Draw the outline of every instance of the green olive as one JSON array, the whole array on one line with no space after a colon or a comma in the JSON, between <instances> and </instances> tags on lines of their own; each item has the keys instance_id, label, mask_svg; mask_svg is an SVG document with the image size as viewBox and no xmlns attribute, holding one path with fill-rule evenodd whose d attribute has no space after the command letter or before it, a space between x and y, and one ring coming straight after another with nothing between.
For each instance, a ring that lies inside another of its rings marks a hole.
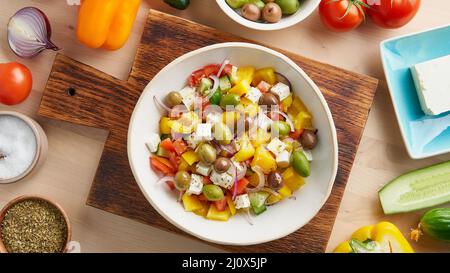
<instances>
[{"instance_id":1,"label":"green olive","mask_svg":"<svg viewBox=\"0 0 450 273\"><path fill-rule=\"evenodd\" d=\"M220 106L225 109L227 105L228 106L235 106L239 104L240 102L240 96L236 94L235 94L230 93L223 96L220 101Z\"/></svg>"},{"instance_id":2,"label":"green olive","mask_svg":"<svg viewBox=\"0 0 450 273\"><path fill-rule=\"evenodd\" d=\"M223 173L227 171L231 166L231 163L229 159L224 157L220 157L215 161L214 165L214 169L219 173Z\"/></svg>"},{"instance_id":3,"label":"green olive","mask_svg":"<svg viewBox=\"0 0 450 273\"><path fill-rule=\"evenodd\" d=\"M200 145L197 151L199 157L201 161L207 164L212 164L216 159L216 152L215 148L211 145L206 143L204 143Z\"/></svg>"},{"instance_id":4,"label":"green olive","mask_svg":"<svg viewBox=\"0 0 450 273\"><path fill-rule=\"evenodd\" d=\"M275 3L279 5L282 11L283 15L289 15L293 14L298 11L299 7L300 9L300 4L299 0L276 0Z\"/></svg>"},{"instance_id":5,"label":"green olive","mask_svg":"<svg viewBox=\"0 0 450 273\"><path fill-rule=\"evenodd\" d=\"M304 151L295 151L292 156L292 166L297 173L303 177L308 177L310 174L310 163L303 152Z\"/></svg>"},{"instance_id":6,"label":"green olive","mask_svg":"<svg viewBox=\"0 0 450 273\"><path fill-rule=\"evenodd\" d=\"M283 121L274 121L271 126L271 132L272 136L285 136L289 134L290 130L291 129L289 124L287 122Z\"/></svg>"},{"instance_id":7,"label":"green olive","mask_svg":"<svg viewBox=\"0 0 450 273\"><path fill-rule=\"evenodd\" d=\"M311 130L305 130L302 134L300 140L301 143L304 148L311 149L315 148L315 145L316 147L318 141L317 136L315 132Z\"/></svg>"},{"instance_id":8,"label":"green olive","mask_svg":"<svg viewBox=\"0 0 450 273\"><path fill-rule=\"evenodd\" d=\"M186 171L178 171L175 176L174 179L174 184L177 189L181 191L187 190L190 184L190 180L191 178L190 174Z\"/></svg>"},{"instance_id":9,"label":"green olive","mask_svg":"<svg viewBox=\"0 0 450 273\"><path fill-rule=\"evenodd\" d=\"M204 185L202 191L206 199L210 201L218 201L223 199L224 198L224 194L222 189L218 186L213 184L206 184L208 185Z\"/></svg>"},{"instance_id":10,"label":"green olive","mask_svg":"<svg viewBox=\"0 0 450 273\"><path fill-rule=\"evenodd\" d=\"M214 124L213 131L213 136L220 144L225 145L230 144L233 138L233 134L230 129L227 125L221 122Z\"/></svg>"},{"instance_id":11,"label":"green olive","mask_svg":"<svg viewBox=\"0 0 450 273\"><path fill-rule=\"evenodd\" d=\"M183 99L180 93L176 91L172 91L167 95L166 100L167 104L171 107L173 107L181 104Z\"/></svg>"}]
</instances>

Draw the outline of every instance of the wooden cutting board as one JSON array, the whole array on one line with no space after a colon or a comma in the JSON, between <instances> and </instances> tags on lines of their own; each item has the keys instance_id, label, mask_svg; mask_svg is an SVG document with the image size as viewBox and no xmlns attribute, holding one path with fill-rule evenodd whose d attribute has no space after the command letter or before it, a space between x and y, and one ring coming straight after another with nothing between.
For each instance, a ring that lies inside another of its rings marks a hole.
<instances>
[{"instance_id":1,"label":"wooden cutting board","mask_svg":"<svg viewBox=\"0 0 450 273\"><path fill-rule=\"evenodd\" d=\"M56 58L44 92L38 113L45 117L87 126L102 128L110 131L87 202L88 205L169 231L188 235L169 223L153 209L144 197L135 181L129 166L127 155L127 128L134 107L143 89L155 74L174 59L190 51L212 44L233 41L251 41L176 17L153 10L150 11L128 82L121 81L86 65L59 54ZM339 167L337 177L330 197L317 216L308 224L291 235L275 241L263 244L243 247L229 246L217 246L235 252L324 252L326 247L354 159L375 93L378 81L370 77L351 72L287 52L278 49L298 64L312 79L319 86L329 105L337 128L339 147Z\"/></svg>"}]
</instances>

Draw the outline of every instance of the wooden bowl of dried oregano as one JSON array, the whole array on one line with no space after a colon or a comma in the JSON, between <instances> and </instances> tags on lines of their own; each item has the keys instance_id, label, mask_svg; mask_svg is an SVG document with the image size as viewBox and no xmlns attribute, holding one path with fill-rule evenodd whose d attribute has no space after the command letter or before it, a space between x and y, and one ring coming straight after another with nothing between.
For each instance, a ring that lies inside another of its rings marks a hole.
<instances>
[{"instance_id":1,"label":"wooden bowl of dried oregano","mask_svg":"<svg viewBox=\"0 0 450 273\"><path fill-rule=\"evenodd\" d=\"M56 203L41 196L31 195L27 195L16 198L8 203L0 212L0 253L62 253L67 251L67 246L71 239L71 227L67 215L61 207Z\"/></svg>"}]
</instances>

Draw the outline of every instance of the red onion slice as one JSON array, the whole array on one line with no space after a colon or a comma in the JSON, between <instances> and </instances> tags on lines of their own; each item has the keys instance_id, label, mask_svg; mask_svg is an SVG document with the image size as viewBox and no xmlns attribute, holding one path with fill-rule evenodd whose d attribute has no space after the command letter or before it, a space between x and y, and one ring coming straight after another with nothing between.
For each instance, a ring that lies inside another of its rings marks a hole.
<instances>
[{"instance_id":1,"label":"red onion slice","mask_svg":"<svg viewBox=\"0 0 450 273\"><path fill-rule=\"evenodd\" d=\"M208 101L214 94L217 90L219 86L219 78L217 76L211 75L210 78L214 81L213 86L209 93L208 93L207 97Z\"/></svg>"},{"instance_id":2,"label":"red onion slice","mask_svg":"<svg viewBox=\"0 0 450 273\"><path fill-rule=\"evenodd\" d=\"M254 222L251 215L249 208L245 208L247 209L244 209L244 217L251 226L252 224L253 226Z\"/></svg>"},{"instance_id":3,"label":"red onion slice","mask_svg":"<svg viewBox=\"0 0 450 273\"><path fill-rule=\"evenodd\" d=\"M171 108L170 108L163 103L158 97L154 96L153 95L154 104L155 102L156 106L168 112L172 111L171 110Z\"/></svg>"},{"instance_id":4,"label":"red onion slice","mask_svg":"<svg viewBox=\"0 0 450 273\"><path fill-rule=\"evenodd\" d=\"M219 71L216 76L219 77L220 77L226 65L230 63L230 61L226 59L225 59L222 64L219 70Z\"/></svg>"},{"instance_id":5,"label":"red onion slice","mask_svg":"<svg viewBox=\"0 0 450 273\"><path fill-rule=\"evenodd\" d=\"M293 122L287 114L283 112L276 110L272 110L272 112L282 115L286 120L286 121L289 125L291 129L291 132L294 132L295 130Z\"/></svg>"},{"instance_id":6,"label":"red onion slice","mask_svg":"<svg viewBox=\"0 0 450 273\"><path fill-rule=\"evenodd\" d=\"M155 183L158 184L166 182L174 181L174 176L165 176L161 178Z\"/></svg>"},{"instance_id":7,"label":"red onion slice","mask_svg":"<svg viewBox=\"0 0 450 273\"><path fill-rule=\"evenodd\" d=\"M258 176L258 184L257 186L253 188L250 188L246 191L250 193L254 192L258 192L260 191L264 188L265 182L265 178L261 168L259 166L255 166L251 168Z\"/></svg>"},{"instance_id":8,"label":"red onion slice","mask_svg":"<svg viewBox=\"0 0 450 273\"><path fill-rule=\"evenodd\" d=\"M20 10L12 16L8 24L8 29L7 33L9 46L14 53L20 57L29 58L36 56L45 49L50 49L56 51L60 49L50 41L51 33L51 28L47 16L40 10L34 7L27 7Z\"/></svg>"}]
</instances>

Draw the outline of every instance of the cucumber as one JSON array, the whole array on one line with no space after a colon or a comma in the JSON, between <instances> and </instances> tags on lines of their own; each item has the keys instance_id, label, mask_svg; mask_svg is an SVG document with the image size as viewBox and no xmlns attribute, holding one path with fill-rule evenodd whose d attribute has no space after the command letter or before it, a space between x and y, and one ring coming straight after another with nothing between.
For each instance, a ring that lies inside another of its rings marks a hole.
<instances>
[{"instance_id":1,"label":"cucumber","mask_svg":"<svg viewBox=\"0 0 450 273\"><path fill-rule=\"evenodd\" d=\"M425 213L422 217L420 221L419 228L426 234L435 239L441 240L445 241L450 242L450 208L437 208L429 211Z\"/></svg>"},{"instance_id":2,"label":"cucumber","mask_svg":"<svg viewBox=\"0 0 450 273\"><path fill-rule=\"evenodd\" d=\"M231 89L231 82L229 78L227 77L229 76L224 76L219 79L219 89L222 91L229 91L227 90Z\"/></svg>"},{"instance_id":3,"label":"cucumber","mask_svg":"<svg viewBox=\"0 0 450 273\"><path fill-rule=\"evenodd\" d=\"M200 82L200 84L198 88L198 92L204 95L210 90L213 85L213 83L210 79L206 78L202 78Z\"/></svg>"},{"instance_id":4,"label":"cucumber","mask_svg":"<svg viewBox=\"0 0 450 273\"><path fill-rule=\"evenodd\" d=\"M267 209L265 204L266 200L269 196L269 193L260 191L262 192L257 192L249 193L249 197L251 208L252 206L253 212L257 215L258 215L262 213Z\"/></svg>"},{"instance_id":5,"label":"cucumber","mask_svg":"<svg viewBox=\"0 0 450 273\"><path fill-rule=\"evenodd\" d=\"M404 174L391 181L379 191L379 196L383 210L385 214L392 214L413 211L434 206L448 202L450 202L450 161L438 164Z\"/></svg>"}]
</instances>

